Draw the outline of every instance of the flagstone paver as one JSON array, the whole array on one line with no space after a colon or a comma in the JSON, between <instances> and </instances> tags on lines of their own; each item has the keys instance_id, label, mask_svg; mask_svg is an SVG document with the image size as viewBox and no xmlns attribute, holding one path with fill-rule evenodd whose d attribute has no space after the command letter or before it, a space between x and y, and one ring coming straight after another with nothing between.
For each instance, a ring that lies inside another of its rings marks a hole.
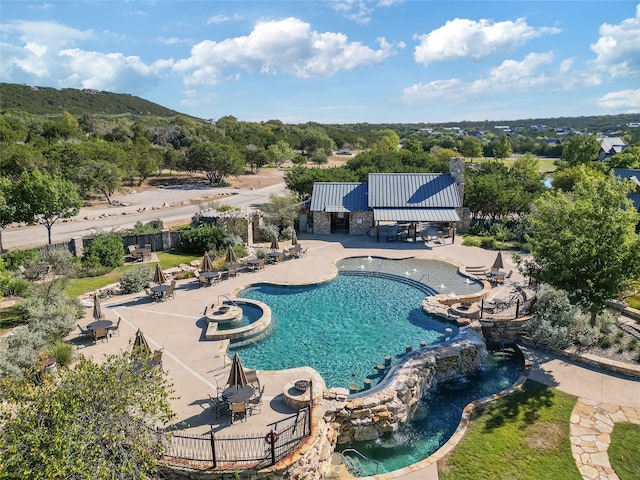
<instances>
[{"instance_id":1,"label":"flagstone paver","mask_svg":"<svg viewBox=\"0 0 640 480\"><path fill-rule=\"evenodd\" d=\"M610 442L610 434L615 423L628 422L640 425L640 408L628 407L622 407L606 403L598 402L584 398L579 398L574 407L570 421L570 438L573 457L584 480L618 480L619 478L611 467L608 454L608 449Z\"/></svg>"}]
</instances>

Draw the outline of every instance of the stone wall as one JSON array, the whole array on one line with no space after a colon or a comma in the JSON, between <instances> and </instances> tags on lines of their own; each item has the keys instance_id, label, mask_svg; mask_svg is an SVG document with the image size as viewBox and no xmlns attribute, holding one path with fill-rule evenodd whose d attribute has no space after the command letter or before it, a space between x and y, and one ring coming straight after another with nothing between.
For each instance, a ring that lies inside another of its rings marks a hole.
<instances>
[{"instance_id":1,"label":"stone wall","mask_svg":"<svg viewBox=\"0 0 640 480\"><path fill-rule=\"evenodd\" d=\"M374 223L373 215L373 211L360 211L356 212L351 212L349 215L349 234L354 235L364 235L373 227ZM362 221L358 224L358 220Z\"/></svg>"},{"instance_id":2,"label":"stone wall","mask_svg":"<svg viewBox=\"0 0 640 480\"><path fill-rule=\"evenodd\" d=\"M486 356L485 344L480 334L470 331L467 338L455 344L430 350L417 351L402 364L389 383L382 388L362 398L357 398L344 401L344 389L333 389L326 393L322 402L326 410L325 421L335 424L337 433L337 443L343 444L355 441L372 440L387 432L392 432L411 419L422 396L438 382L458 377L477 370Z\"/></svg>"},{"instance_id":3,"label":"stone wall","mask_svg":"<svg viewBox=\"0 0 640 480\"><path fill-rule=\"evenodd\" d=\"M524 335L526 327L531 317L527 316L509 320L495 319L484 319L480 320L480 325L484 336L488 345L498 345L502 343L510 344L514 344Z\"/></svg>"},{"instance_id":4,"label":"stone wall","mask_svg":"<svg viewBox=\"0 0 640 480\"><path fill-rule=\"evenodd\" d=\"M312 212L313 218L313 234L331 234L331 213L315 211Z\"/></svg>"}]
</instances>

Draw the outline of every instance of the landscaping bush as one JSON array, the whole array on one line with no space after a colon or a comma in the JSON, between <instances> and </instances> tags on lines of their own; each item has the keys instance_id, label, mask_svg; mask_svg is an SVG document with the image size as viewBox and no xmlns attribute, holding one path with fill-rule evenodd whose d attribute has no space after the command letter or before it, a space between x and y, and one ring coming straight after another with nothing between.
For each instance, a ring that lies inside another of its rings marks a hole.
<instances>
[{"instance_id":1,"label":"landscaping bush","mask_svg":"<svg viewBox=\"0 0 640 480\"><path fill-rule=\"evenodd\" d=\"M593 345L598 341L601 335L599 326L591 327L589 323L589 316L583 313L580 309L569 302L566 292L559 290L547 285L543 284L539 290L535 307L532 317L527 327L527 335L536 343L560 349L565 349L571 346L586 347ZM601 319L603 329L607 329L610 321L609 317L603 315Z\"/></svg>"},{"instance_id":2,"label":"landscaping bush","mask_svg":"<svg viewBox=\"0 0 640 480\"><path fill-rule=\"evenodd\" d=\"M229 233L225 233L223 236L221 244L222 247L229 247L229 246L233 247L244 244L242 238L238 235Z\"/></svg>"},{"instance_id":3,"label":"landscaping bush","mask_svg":"<svg viewBox=\"0 0 640 480\"><path fill-rule=\"evenodd\" d=\"M270 242L274 237L277 238L279 237L279 231L277 225L266 223L258 229L259 237L262 241L266 241Z\"/></svg>"},{"instance_id":4,"label":"landscaping bush","mask_svg":"<svg viewBox=\"0 0 640 480\"><path fill-rule=\"evenodd\" d=\"M7 270L17 271L20 266L27 268L35 265L42 260L37 250L32 249L30 250L14 250L5 254L3 257Z\"/></svg>"},{"instance_id":5,"label":"landscaping bush","mask_svg":"<svg viewBox=\"0 0 640 480\"><path fill-rule=\"evenodd\" d=\"M2 277L3 279L0 285L0 290L3 296L18 296L23 297L26 295L31 284L27 279L20 277L14 277L13 276L6 278Z\"/></svg>"},{"instance_id":6,"label":"landscaping bush","mask_svg":"<svg viewBox=\"0 0 640 480\"><path fill-rule=\"evenodd\" d=\"M465 247L466 246L480 247L481 243L481 239L479 237L475 236L465 236L462 243Z\"/></svg>"},{"instance_id":7,"label":"landscaping bush","mask_svg":"<svg viewBox=\"0 0 640 480\"><path fill-rule=\"evenodd\" d=\"M77 298L69 298L61 290L46 290L45 288L35 287L25 300L20 303L18 309L21 320L29 325L29 331L37 334L47 341L53 342L66 336L75 326L78 320L84 316L84 308Z\"/></svg>"},{"instance_id":8,"label":"landscaping bush","mask_svg":"<svg viewBox=\"0 0 640 480\"><path fill-rule=\"evenodd\" d=\"M35 365L40 351L46 342L42 335L37 332L32 331L25 327L16 328L13 335L6 337L0 345L0 378L8 376L19 378L24 378L24 370L32 369Z\"/></svg>"},{"instance_id":9,"label":"landscaping bush","mask_svg":"<svg viewBox=\"0 0 640 480\"><path fill-rule=\"evenodd\" d=\"M195 276L195 272L192 270L188 270L184 271L180 271L175 274L175 279L178 280L182 280L190 278L192 278Z\"/></svg>"},{"instance_id":10,"label":"landscaping bush","mask_svg":"<svg viewBox=\"0 0 640 480\"><path fill-rule=\"evenodd\" d=\"M494 250L497 249L497 241L492 237L482 237L480 241L482 249L483 248L490 249Z\"/></svg>"},{"instance_id":11,"label":"landscaping bush","mask_svg":"<svg viewBox=\"0 0 640 480\"><path fill-rule=\"evenodd\" d=\"M123 293L135 293L141 291L150 284L153 278L154 271L150 268L142 266L139 266L126 271L121 275L120 282L121 289Z\"/></svg>"},{"instance_id":12,"label":"landscaping bush","mask_svg":"<svg viewBox=\"0 0 640 480\"><path fill-rule=\"evenodd\" d=\"M55 358L57 365L63 367L70 365L73 359L73 353L74 347L70 344L63 341L57 341L47 349L47 355L51 358Z\"/></svg>"},{"instance_id":13,"label":"landscaping bush","mask_svg":"<svg viewBox=\"0 0 640 480\"><path fill-rule=\"evenodd\" d=\"M181 237L180 244L182 251L201 255L206 251L219 249L222 243L224 233L219 227L210 225L203 225L184 232Z\"/></svg>"},{"instance_id":14,"label":"landscaping bush","mask_svg":"<svg viewBox=\"0 0 640 480\"><path fill-rule=\"evenodd\" d=\"M128 232L132 235L137 235L150 234L157 233L163 230L164 226L163 221L159 219L156 219L144 224L140 221L136 222L133 228Z\"/></svg>"},{"instance_id":15,"label":"landscaping bush","mask_svg":"<svg viewBox=\"0 0 640 480\"><path fill-rule=\"evenodd\" d=\"M104 234L96 237L85 249L83 260L88 264L94 267L101 266L115 268L124 265L124 246L122 238L115 235Z\"/></svg>"}]
</instances>

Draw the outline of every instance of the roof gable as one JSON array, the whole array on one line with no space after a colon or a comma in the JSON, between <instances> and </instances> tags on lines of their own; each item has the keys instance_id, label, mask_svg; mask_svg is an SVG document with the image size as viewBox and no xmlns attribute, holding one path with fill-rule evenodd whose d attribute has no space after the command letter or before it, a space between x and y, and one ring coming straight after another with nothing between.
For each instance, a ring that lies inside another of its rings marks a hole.
<instances>
[{"instance_id":1,"label":"roof gable","mask_svg":"<svg viewBox=\"0 0 640 480\"><path fill-rule=\"evenodd\" d=\"M460 208L461 204L457 186L454 178L450 173L438 174L402 174L398 173L388 174L372 174L368 176L369 184L369 207L376 208Z\"/></svg>"}]
</instances>

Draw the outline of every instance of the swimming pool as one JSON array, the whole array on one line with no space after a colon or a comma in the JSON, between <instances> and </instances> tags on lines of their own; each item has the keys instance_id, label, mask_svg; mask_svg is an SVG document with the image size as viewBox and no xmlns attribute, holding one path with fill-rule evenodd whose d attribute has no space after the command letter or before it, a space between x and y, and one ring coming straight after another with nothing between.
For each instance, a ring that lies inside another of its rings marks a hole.
<instances>
[{"instance_id":1,"label":"swimming pool","mask_svg":"<svg viewBox=\"0 0 640 480\"><path fill-rule=\"evenodd\" d=\"M332 281L315 285L294 287L259 284L240 291L237 296L265 302L272 310L272 332L269 336L243 344L231 344L229 350L240 354L246 366L263 370L275 370L306 366L316 369L322 376L328 388L363 384L364 378L372 378L374 384L378 379L375 368L388 355L396 358L403 355L407 344L418 347L421 341L432 344L457 334L457 327L424 313L421 308L421 302L427 294L425 288L387 277L367 275L339 275ZM458 293L471 288L479 289L479 285L469 285L462 276L458 277L456 267L450 266L447 279L448 287ZM386 272L389 268L413 270L415 264L373 258L370 263L380 272ZM367 257L341 260L337 265L340 270L358 270L358 264L369 264ZM444 283L444 274L439 272L437 279ZM439 268L443 262L436 262Z\"/></svg>"},{"instance_id":2,"label":"swimming pool","mask_svg":"<svg viewBox=\"0 0 640 480\"><path fill-rule=\"evenodd\" d=\"M459 424L464 407L470 402L501 391L512 385L522 373L525 362L518 350L505 352L490 352L486 365L478 371L460 380L445 382L438 385L427 394L421 401L414 417L397 431L372 441L358 442L340 446L336 451L344 451L353 469L352 473L357 476L365 476L390 472L411 465L428 457L440 448L451 436ZM371 461L364 460L350 449L354 449Z\"/></svg>"}]
</instances>

